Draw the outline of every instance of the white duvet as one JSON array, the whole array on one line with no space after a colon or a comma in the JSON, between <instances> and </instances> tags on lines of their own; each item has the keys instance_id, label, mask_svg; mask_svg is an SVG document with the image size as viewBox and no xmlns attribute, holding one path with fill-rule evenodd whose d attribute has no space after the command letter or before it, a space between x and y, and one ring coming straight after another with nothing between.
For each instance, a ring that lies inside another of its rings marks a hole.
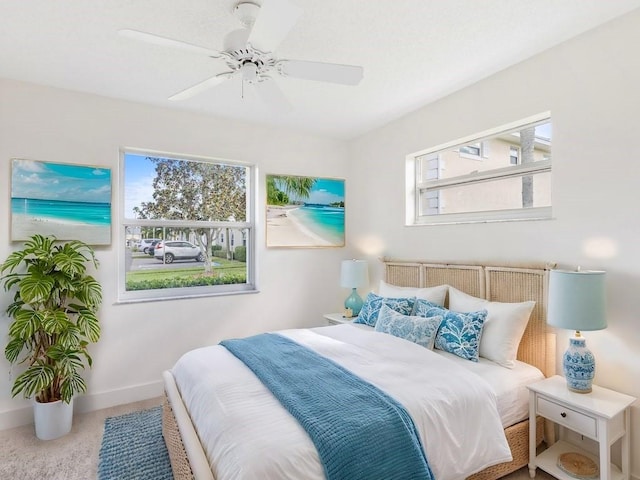
<instances>
[{"instance_id":1,"label":"white duvet","mask_svg":"<svg viewBox=\"0 0 640 480\"><path fill-rule=\"evenodd\" d=\"M404 405L419 431L429 464L436 480L453 480L462 479L489 466L512 459L496 405L496 398L491 387L480 377L454 362L423 347L389 335L348 325L311 329L289 330L278 332L339 363L365 380L379 387ZM280 404L245 365L220 345L190 351L177 362L172 371L184 402L189 412L217 480L248 479L278 480L287 479L324 479L323 470L313 443L299 424Z\"/></svg>"}]
</instances>

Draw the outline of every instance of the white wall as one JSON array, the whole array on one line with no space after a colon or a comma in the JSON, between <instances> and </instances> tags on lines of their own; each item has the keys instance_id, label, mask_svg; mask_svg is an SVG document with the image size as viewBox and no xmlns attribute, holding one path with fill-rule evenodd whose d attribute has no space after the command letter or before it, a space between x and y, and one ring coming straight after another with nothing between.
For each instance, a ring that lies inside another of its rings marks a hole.
<instances>
[{"instance_id":1,"label":"white wall","mask_svg":"<svg viewBox=\"0 0 640 480\"><path fill-rule=\"evenodd\" d=\"M160 109L0 79L0 193L0 258L4 259L14 246L9 241L9 159L15 157L99 165L113 168L115 192L118 188L118 147L125 146L257 162L262 186L266 172L347 178L347 225L349 246L370 259L372 285L382 276L377 256L438 260L555 261L562 267L604 268L608 273L608 330L584 333L598 361L596 383L640 397L640 330L636 327L640 313L640 249L638 139L640 128L640 10L454 94L348 144L238 122ZM86 410L151 396L160 393L159 375L186 350L223 339L276 328L318 325L326 309L339 309L342 292L337 286L340 259L351 257L350 249L265 250L263 226L259 227L259 294L116 306L116 246L98 249L102 265L98 278L104 284L105 302L101 311L104 338L92 349L95 365L87 375L90 394L80 399L79 407ZM554 176L553 185L554 220L546 221L422 227L404 227L404 178L406 154L548 110L552 111ZM10 397L9 367L0 357L0 429L31 420L27 401ZM632 418L632 474L640 478L640 409L634 406ZM0 338L5 338L8 322L5 316L0 317ZM568 336L560 331L558 353L564 350ZM0 312L9 300L1 295ZM259 207L259 218L262 226L265 212ZM114 212L118 212L118 197L114 195Z\"/></svg>"},{"instance_id":2,"label":"white wall","mask_svg":"<svg viewBox=\"0 0 640 480\"><path fill-rule=\"evenodd\" d=\"M342 259L350 258L345 248L315 249L266 249L264 226L264 179L266 174L290 174L344 178L348 164L346 143L233 121L168 110L0 79L0 259L4 260L9 253L21 244L10 244L10 158L18 158L97 165L112 168L114 233L112 246L97 248L101 266L96 277L103 284L104 303L100 311L103 338L91 348L95 367L86 374L89 394L76 399L77 410L95 409L161 394L160 374L189 349L216 343L221 339L288 327L309 327L323 324L322 313L340 309L339 266ZM116 304L117 283L119 195L119 148L123 146L252 162L258 165L260 192L258 207L258 273L260 293L243 295L133 304ZM4 355L0 355L0 429L32 421L29 401L20 398L12 399L10 393L12 381ZM3 352L9 320L4 312L11 296L0 292L0 342Z\"/></svg>"},{"instance_id":3,"label":"white wall","mask_svg":"<svg viewBox=\"0 0 640 480\"><path fill-rule=\"evenodd\" d=\"M351 219L357 238L351 238L357 250L373 259L381 255L404 259L502 261L553 261L564 267L597 268L607 270L608 328L603 331L583 333L597 360L596 383L640 398L640 215L640 159L637 147L640 134L640 11L637 11L487 79L360 138L352 144L351 186L353 195ZM551 110L553 125L553 220L546 221L411 227L404 226L405 155L541 112ZM636 403L632 411L632 474L640 477L640 409ZM557 353L562 354L568 343L567 332L559 332ZM372 282L381 277L379 261L376 275Z\"/></svg>"}]
</instances>

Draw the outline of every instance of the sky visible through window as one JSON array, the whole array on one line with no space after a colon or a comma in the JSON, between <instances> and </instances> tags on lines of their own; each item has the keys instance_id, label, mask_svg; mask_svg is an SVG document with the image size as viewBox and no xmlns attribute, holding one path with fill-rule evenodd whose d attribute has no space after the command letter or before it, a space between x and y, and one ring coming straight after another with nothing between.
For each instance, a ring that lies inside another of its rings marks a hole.
<instances>
[{"instance_id":1,"label":"sky visible through window","mask_svg":"<svg viewBox=\"0 0 640 480\"><path fill-rule=\"evenodd\" d=\"M135 218L134 207L139 206L144 202L151 201L153 192L153 181L155 177L155 165L144 155L125 153L125 216L128 218Z\"/></svg>"}]
</instances>

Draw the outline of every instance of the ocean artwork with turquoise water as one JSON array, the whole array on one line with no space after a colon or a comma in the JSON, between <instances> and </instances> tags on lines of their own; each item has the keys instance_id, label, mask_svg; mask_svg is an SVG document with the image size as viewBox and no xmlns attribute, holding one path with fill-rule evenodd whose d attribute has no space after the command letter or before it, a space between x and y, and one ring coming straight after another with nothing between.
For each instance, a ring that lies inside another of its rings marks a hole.
<instances>
[{"instance_id":1,"label":"ocean artwork with turquoise water","mask_svg":"<svg viewBox=\"0 0 640 480\"><path fill-rule=\"evenodd\" d=\"M11 237L13 241L24 241L34 234L53 235L59 240L80 240L92 245L103 245L111 243L111 170L105 168L17 159L12 160L11 208Z\"/></svg>"},{"instance_id":2,"label":"ocean artwork with turquoise water","mask_svg":"<svg viewBox=\"0 0 640 480\"><path fill-rule=\"evenodd\" d=\"M345 245L345 180L339 179L277 175L267 175L267 224L266 229L267 247L340 247Z\"/></svg>"},{"instance_id":3,"label":"ocean artwork with turquoise water","mask_svg":"<svg viewBox=\"0 0 640 480\"><path fill-rule=\"evenodd\" d=\"M335 207L324 205L305 205L291 211L290 215L298 219L302 227L306 227L311 234L315 234L321 238L326 240L335 245L344 245L345 229L345 223L344 208Z\"/></svg>"}]
</instances>

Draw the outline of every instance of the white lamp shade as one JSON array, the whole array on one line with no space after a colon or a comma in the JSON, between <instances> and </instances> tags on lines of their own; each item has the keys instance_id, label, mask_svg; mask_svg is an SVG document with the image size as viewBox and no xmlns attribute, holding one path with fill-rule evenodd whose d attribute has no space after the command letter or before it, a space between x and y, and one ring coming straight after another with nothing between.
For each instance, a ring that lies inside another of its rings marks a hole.
<instances>
[{"instance_id":1,"label":"white lamp shade","mask_svg":"<svg viewBox=\"0 0 640 480\"><path fill-rule=\"evenodd\" d=\"M573 271L551 270L549 281L548 312L548 324L560 328L579 331L585 331L598 330L606 328L605 271Z\"/></svg>"},{"instance_id":2,"label":"white lamp shade","mask_svg":"<svg viewBox=\"0 0 640 480\"><path fill-rule=\"evenodd\" d=\"M343 260L341 266L341 276L340 283L342 287L351 288L357 288L368 285L369 281L368 274L368 269L367 262L363 260Z\"/></svg>"}]
</instances>

